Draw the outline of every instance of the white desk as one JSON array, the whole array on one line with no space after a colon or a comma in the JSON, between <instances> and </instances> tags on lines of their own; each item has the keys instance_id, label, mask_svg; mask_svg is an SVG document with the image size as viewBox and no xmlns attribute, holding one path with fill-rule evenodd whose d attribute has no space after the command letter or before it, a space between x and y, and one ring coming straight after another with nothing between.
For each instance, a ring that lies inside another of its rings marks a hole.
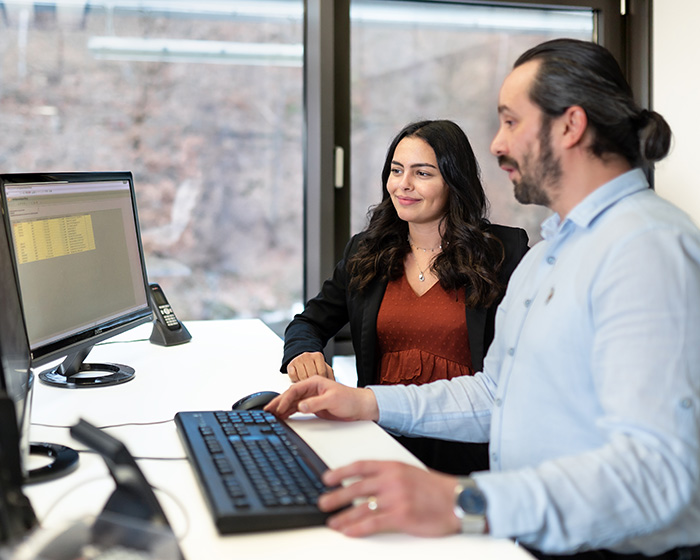
<instances>
[{"instance_id":1,"label":"white desk","mask_svg":"<svg viewBox=\"0 0 700 560\"><path fill-rule=\"evenodd\" d=\"M167 421L160 424L109 428L108 432L123 441L135 457L183 458L185 454L172 419L177 411L228 409L238 398L259 390L283 391L289 384L288 377L279 373L283 342L259 320L191 322L187 324L193 340L180 346L160 347L147 342L152 326L144 325L116 338L122 341L147 340L97 346L87 360L124 363L137 369L135 380L113 387L67 390L36 383L33 403L31 440L66 444L77 449L83 447L70 437L67 429L39 425L70 426L81 417L99 426ZM481 560L526 560L532 557L509 541L467 536L427 539L395 534L352 539L323 527L221 537L217 532L188 461L139 460L139 464L149 482L159 489L156 493L178 537L186 560L251 559L318 559L349 560L384 558L477 558ZM44 528L56 527L81 515L98 514L115 486L101 458L82 453L78 470L61 479L25 488ZM392 459L421 464L373 422L336 423L302 416L289 421L331 468L362 458Z\"/></svg>"}]
</instances>

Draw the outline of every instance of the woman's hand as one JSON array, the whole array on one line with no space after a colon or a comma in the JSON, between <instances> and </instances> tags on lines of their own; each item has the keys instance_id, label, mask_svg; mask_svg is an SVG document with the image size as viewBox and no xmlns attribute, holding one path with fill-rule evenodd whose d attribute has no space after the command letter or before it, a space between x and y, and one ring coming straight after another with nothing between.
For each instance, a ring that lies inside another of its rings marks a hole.
<instances>
[{"instance_id":1,"label":"woman's hand","mask_svg":"<svg viewBox=\"0 0 700 560\"><path fill-rule=\"evenodd\" d=\"M293 385L282 394L274 399L264 409L281 418L287 418L295 412L312 413L321 418L337 420L368 420L377 421L379 417L378 407L374 394L370 389L349 387L317 375Z\"/></svg>"},{"instance_id":2,"label":"woman's hand","mask_svg":"<svg viewBox=\"0 0 700 560\"><path fill-rule=\"evenodd\" d=\"M326 362L323 353L319 352L305 352L292 359L287 366L287 372L291 381L295 383L313 376L319 376L334 380L334 374L333 370Z\"/></svg>"},{"instance_id":3,"label":"woman's hand","mask_svg":"<svg viewBox=\"0 0 700 560\"><path fill-rule=\"evenodd\" d=\"M324 511L333 511L350 506L329 518L328 526L348 536L359 537L382 532L400 532L423 537L441 536L460 532L460 522L454 512L456 477L397 462L383 461L359 461L344 467L325 472L323 479L328 486L338 486L345 480L354 480L348 485L331 491L321 496L317 505Z\"/></svg>"}]
</instances>

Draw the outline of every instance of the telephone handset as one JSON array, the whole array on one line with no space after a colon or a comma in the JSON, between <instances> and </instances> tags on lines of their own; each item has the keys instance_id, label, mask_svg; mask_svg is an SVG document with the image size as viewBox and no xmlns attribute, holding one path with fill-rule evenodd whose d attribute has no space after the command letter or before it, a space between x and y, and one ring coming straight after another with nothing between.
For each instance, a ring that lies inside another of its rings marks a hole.
<instances>
[{"instance_id":1,"label":"telephone handset","mask_svg":"<svg viewBox=\"0 0 700 560\"><path fill-rule=\"evenodd\" d=\"M175 331L180 328L180 324L164 294L162 289L157 283L151 283L150 287L152 306L156 319L163 322L168 329Z\"/></svg>"},{"instance_id":2,"label":"telephone handset","mask_svg":"<svg viewBox=\"0 0 700 560\"><path fill-rule=\"evenodd\" d=\"M150 338L150 342L160 345L167 346L179 344L189 341L192 337L183 324L178 320L162 290L159 284L152 282L149 286L149 295L154 316L154 327Z\"/></svg>"}]
</instances>

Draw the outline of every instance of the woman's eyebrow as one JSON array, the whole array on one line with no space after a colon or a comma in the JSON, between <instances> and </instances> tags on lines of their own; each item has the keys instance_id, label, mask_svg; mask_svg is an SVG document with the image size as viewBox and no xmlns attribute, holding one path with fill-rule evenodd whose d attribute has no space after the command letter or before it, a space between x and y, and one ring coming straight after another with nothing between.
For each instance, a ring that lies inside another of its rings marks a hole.
<instances>
[{"instance_id":1,"label":"woman's eyebrow","mask_svg":"<svg viewBox=\"0 0 700 560\"><path fill-rule=\"evenodd\" d=\"M437 166L430 163L415 163L408 166L412 168L421 167L430 167L436 169L437 169ZM403 164L399 162L394 160L392 164L404 167L404 165Z\"/></svg>"}]
</instances>

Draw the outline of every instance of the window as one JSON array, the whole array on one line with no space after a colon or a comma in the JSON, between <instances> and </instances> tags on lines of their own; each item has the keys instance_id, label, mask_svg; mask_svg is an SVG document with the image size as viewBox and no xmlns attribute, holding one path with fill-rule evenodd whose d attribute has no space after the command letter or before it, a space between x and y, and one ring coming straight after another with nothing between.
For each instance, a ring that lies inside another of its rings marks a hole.
<instances>
[{"instance_id":1,"label":"window","mask_svg":"<svg viewBox=\"0 0 700 560\"><path fill-rule=\"evenodd\" d=\"M365 228L367 208L381 200L380 175L389 142L404 125L415 120L441 118L454 119L467 133L481 167L484 186L491 205L490 221L526 228L533 242L540 238L539 224L549 212L545 208L521 205L514 199L512 186L489 151L489 145L498 127L497 102L500 86L516 58L529 47L556 37L569 37L590 40L594 38L595 20L592 9L570 9L521 8L449 3L423 3L383 0L351 0L352 133L351 142L352 232Z\"/></svg>"},{"instance_id":2,"label":"window","mask_svg":"<svg viewBox=\"0 0 700 560\"><path fill-rule=\"evenodd\" d=\"M181 319L208 319L271 315L280 311L288 318L291 306L302 298L303 118L303 1L295 0L245 2L162 0L107 0L39 2L15 0L0 3L0 160L3 172L128 170L134 173L141 229L150 280L159 282Z\"/></svg>"},{"instance_id":3,"label":"window","mask_svg":"<svg viewBox=\"0 0 700 560\"><path fill-rule=\"evenodd\" d=\"M451 118L465 128L479 158L495 222L524 225L535 240L543 210L518 206L504 174L497 169L487 149L496 126L495 99L502 79L518 53L542 39L559 35L602 38L606 46L623 35L617 0L541 0L510 2L359 0L61 0L54 1L12 0L0 2L0 167L5 172L131 170L134 175L149 278L161 284L181 319L218 319L257 316L281 331L306 298L314 295L333 268L350 233L363 229L368 207L380 200L380 169L390 139L405 123L418 118ZM333 189L334 144L344 147L348 189Z\"/></svg>"}]
</instances>

